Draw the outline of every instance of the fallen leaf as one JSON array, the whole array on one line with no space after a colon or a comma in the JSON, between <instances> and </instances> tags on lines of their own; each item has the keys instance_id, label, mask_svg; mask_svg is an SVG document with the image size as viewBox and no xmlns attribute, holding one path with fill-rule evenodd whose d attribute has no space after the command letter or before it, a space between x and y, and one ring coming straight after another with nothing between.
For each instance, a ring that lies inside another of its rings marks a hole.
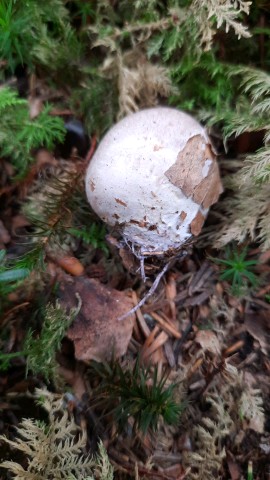
<instances>
[{"instance_id":1,"label":"fallen leaf","mask_svg":"<svg viewBox=\"0 0 270 480\"><path fill-rule=\"evenodd\" d=\"M221 352L219 341L216 335L213 331L209 330L198 330L196 334L195 340L201 347L203 351L207 351L211 352L216 355L219 355Z\"/></svg>"},{"instance_id":2,"label":"fallen leaf","mask_svg":"<svg viewBox=\"0 0 270 480\"><path fill-rule=\"evenodd\" d=\"M253 314L246 314L244 320L244 324L245 328L252 337L258 341L261 349L264 354L268 355L269 344L270 330L270 317L269 312L261 311L259 313Z\"/></svg>"},{"instance_id":3,"label":"fallen leaf","mask_svg":"<svg viewBox=\"0 0 270 480\"><path fill-rule=\"evenodd\" d=\"M81 297L82 305L79 314L70 328L67 333L68 338L74 342L75 356L78 360L89 361L87 360L104 361L109 361L113 358L117 358L125 354L131 337L135 319L135 315L130 315L122 320L118 319L132 309L133 305L132 299L128 297L126 292L119 291L103 285L96 280L83 277L68 277L68 282L61 283L60 288L60 299L62 304L66 307L71 308L77 305L76 293Z\"/></svg>"}]
</instances>

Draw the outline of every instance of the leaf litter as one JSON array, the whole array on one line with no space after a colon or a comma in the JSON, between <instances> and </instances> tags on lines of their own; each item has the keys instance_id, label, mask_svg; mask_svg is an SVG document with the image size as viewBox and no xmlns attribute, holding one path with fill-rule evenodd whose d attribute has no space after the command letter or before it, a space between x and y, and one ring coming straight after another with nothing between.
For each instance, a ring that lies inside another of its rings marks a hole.
<instances>
[{"instance_id":1,"label":"leaf litter","mask_svg":"<svg viewBox=\"0 0 270 480\"><path fill-rule=\"evenodd\" d=\"M45 276L46 287L57 285L57 294L63 306L69 310L77 305L76 293L81 298L81 309L67 333L58 356L59 372L75 392L89 428L106 442L108 452L116 471L132 474L136 469L141 476L171 480L182 478L194 478L209 468L228 478L242 479L249 459L267 469L269 438L267 428L267 414L270 410L269 399L270 384L268 304L263 299L259 305L255 295L238 300L234 298L219 279L216 267L204 260L199 250L194 249L181 261L174 263L162 280L153 296L133 314L119 321L121 317L139 303L153 282L151 276L144 285L128 268L120 266L117 251L113 253L114 260L106 260L104 253L93 250L90 266L85 258L77 259L74 245L64 259L51 256ZM166 425L161 419L156 436L149 432L142 436L140 431L132 431L132 416L126 429L120 435L116 435L116 423L108 416L102 416L101 406L95 404L94 394L97 380L90 377L87 369L93 360L104 363L118 359L123 369L130 368L138 354L142 363L157 370L159 378L166 372L166 385L175 384L174 399L185 407L177 425ZM21 391L24 395L28 389L33 389L33 378L23 379L24 366L22 357L18 365L17 379L4 373L1 385L2 394ZM18 331L13 340L14 328L5 330L10 339L10 351L21 342L23 331L15 313L11 311L9 317ZM17 221L14 215L9 232L11 237L29 227L23 218ZM15 304L28 293L28 298L32 299L33 289L26 281L24 292L18 290L13 300ZM29 309L29 304L25 304L23 316ZM5 423L8 406L3 416ZM34 386L40 383L34 379ZM249 444L250 450L244 445Z\"/></svg>"},{"instance_id":2,"label":"leaf litter","mask_svg":"<svg viewBox=\"0 0 270 480\"><path fill-rule=\"evenodd\" d=\"M3 314L1 318L1 355L23 352L23 342L29 320L35 336L42 330L42 315L37 312L36 304L44 305L52 298L60 298L63 307L69 310L77 306L77 293L81 300L81 308L74 322L63 339L57 357L59 376L66 381L52 386L60 391L71 388L75 396L73 408L78 418L84 417L89 444L103 440L115 469L115 477L120 479L130 477L170 480L219 478L237 480L246 479L248 466L252 461L255 479L266 480L269 475L270 426L269 421L270 411L269 310L270 250L261 253L254 248L252 255L261 259L256 271L264 280L259 290L248 292L240 299L233 297L225 281L220 280L219 269L208 258L215 252L193 247L184 259L176 261L166 273L152 296L138 308L140 302L151 288L159 269L150 262L145 268L147 278L145 285L137 275L139 264L130 252L122 248L117 251L108 243L109 257L101 249L83 245L82 240L65 236L57 238L54 256L51 249L46 251L46 268L42 274L33 273L15 290L3 294ZM144 435L134 429L134 421L131 414L124 430L119 434L113 415L103 415L102 407L94 396L101 378L91 376L89 367L94 360L105 366L112 360L118 360L123 372L131 370L138 356L142 365L157 373L157 378L162 379L165 372L165 387L175 384L174 401L184 406L179 422L170 426L160 418L156 434L150 431ZM28 247L25 242L31 232L31 222L19 210L18 203L39 191L53 173L69 172L83 172L83 165L90 160L92 153L91 147L85 157L81 159L75 147L66 161L42 148L35 152L35 159L25 178L9 182L15 167L6 159L1 159L0 195L1 203L0 243L2 249L7 249L9 260L24 253ZM1 433L10 433L23 417L40 416L31 398L35 388L44 386L44 379L31 373L25 378L26 362L23 353L12 360L7 369L1 372L0 383L1 402L0 427ZM55 97L55 104L51 114L69 118L75 112L64 107L66 92L53 90L40 80L32 86L32 90L41 92L40 96L32 95L30 103L31 116L35 117L41 111L43 102ZM134 314L118 320L135 306ZM79 218L77 228L87 223L84 216L84 222ZM62 211L68 213L69 206L61 205ZM64 228L70 227L68 217ZM226 157L226 169L231 168ZM36 196L36 209L40 198ZM92 137L92 148L96 145Z\"/></svg>"}]
</instances>

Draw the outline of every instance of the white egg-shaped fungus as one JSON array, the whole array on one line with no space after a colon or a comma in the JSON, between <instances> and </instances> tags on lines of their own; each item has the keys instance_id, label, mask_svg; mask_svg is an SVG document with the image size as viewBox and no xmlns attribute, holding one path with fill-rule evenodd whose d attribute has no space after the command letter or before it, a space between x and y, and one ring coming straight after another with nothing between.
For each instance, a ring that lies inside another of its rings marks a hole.
<instances>
[{"instance_id":1,"label":"white egg-shaped fungus","mask_svg":"<svg viewBox=\"0 0 270 480\"><path fill-rule=\"evenodd\" d=\"M205 129L189 115L176 109L164 107L156 107L139 111L124 118L110 129L100 143L88 167L86 178L86 191L88 199L93 209L104 222L111 226L117 226L124 239L136 247L141 255L165 253L172 249L177 249L193 236L197 236L200 232L210 206L217 201L222 189L216 157Z\"/></svg>"}]
</instances>

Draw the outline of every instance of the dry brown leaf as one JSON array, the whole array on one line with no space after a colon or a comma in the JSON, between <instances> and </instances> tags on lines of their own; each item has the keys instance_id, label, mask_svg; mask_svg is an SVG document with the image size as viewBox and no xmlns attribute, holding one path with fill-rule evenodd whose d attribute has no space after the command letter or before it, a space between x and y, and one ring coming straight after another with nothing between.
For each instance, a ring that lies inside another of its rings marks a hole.
<instances>
[{"instance_id":1,"label":"dry brown leaf","mask_svg":"<svg viewBox=\"0 0 270 480\"><path fill-rule=\"evenodd\" d=\"M109 361L113 358L117 358L125 354L132 334L133 326L135 319L135 315L130 315L120 321L119 318L128 312L133 306L132 300L128 297L126 292L121 292L112 288L102 285L96 280L83 277L68 277L70 281L60 284L61 295L60 296L62 304L66 307L71 308L77 305L76 293L80 296L82 303L80 311L76 319L68 331L67 335L74 343L76 359L86 361L90 360L103 361Z\"/></svg>"},{"instance_id":2,"label":"dry brown leaf","mask_svg":"<svg viewBox=\"0 0 270 480\"><path fill-rule=\"evenodd\" d=\"M244 324L245 328L252 337L258 341L261 349L264 354L268 355L269 344L270 332L270 315L268 311L260 311L259 313L253 314L245 314Z\"/></svg>"},{"instance_id":3,"label":"dry brown leaf","mask_svg":"<svg viewBox=\"0 0 270 480\"><path fill-rule=\"evenodd\" d=\"M207 351L211 352L216 355L219 355L221 352L219 341L216 335L213 331L209 330L198 330L196 334L196 336L195 340L201 347L203 351Z\"/></svg>"}]
</instances>

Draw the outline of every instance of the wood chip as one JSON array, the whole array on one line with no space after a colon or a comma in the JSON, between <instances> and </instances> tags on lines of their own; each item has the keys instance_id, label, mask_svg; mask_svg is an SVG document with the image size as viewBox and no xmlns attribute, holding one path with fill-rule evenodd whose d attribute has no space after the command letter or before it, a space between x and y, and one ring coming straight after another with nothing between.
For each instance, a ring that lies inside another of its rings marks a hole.
<instances>
[{"instance_id":1,"label":"wood chip","mask_svg":"<svg viewBox=\"0 0 270 480\"><path fill-rule=\"evenodd\" d=\"M140 308L139 307L136 311L136 315L137 321L142 332L146 338L150 335L151 332L145 320ZM137 295L135 291L133 291L132 294L132 299L135 307L138 303L138 299Z\"/></svg>"},{"instance_id":2,"label":"wood chip","mask_svg":"<svg viewBox=\"0 0 270 480\"><path fill-rule=\"evenodd\" d=\"M154 340L155 337L160 330L158 326L155 326L153 330L151 331L149 336L147 338L142 348L141 354L142 353L143 355L143 353L151 344Z\"/></svg>"},{"instance_id":3,"label":"wood chip","mask_svg":"<svg viewBox=\"0 0 270 480\"><path fill-rule=\"evenodd\" d=\"M142 359L144 359L150 356L159 348L164 345L164 344L167 340L169 338L167 334L164 332L160 332L160 333L155 339L152 343L142 354Z\"/></svg>"},{"instance_id":4,"label":"wood chip","mask_svg":"<svg viewBox=\"0 0 270 480\"><path fill-rule=\"evenodd\" d=\"M84 272L84 267L81 263L76 257L70 256L66 256L59 258L55 259L56 263L61 267L68 273L69 273L74 276L79 276L83 274Z\"/></svg>"},{"instance_id":5,"label":"wood chip","mask_svg":"<svg viewBox=\"0 0 270 480\"><path fill-rule=\"evenodd\" d=\"M172 368L174 368L176 364L175 357L172 345L170 339L168 339L168 340L164 345L164 349L165 355L168 361L169 366Z\"/></svg>"},{"instance_id":6,"label":"wood chip","mask_svg":"<svg viewBox=\"0 0 270 480\"><path fill-rule=\"evenodd\" d=\"M176 338L181 338L181 333L170 323L162 318L161 316L154 312L152 312L151 315L162 327L165 330Z\"/></svg>"},{"instance_id":7,"label":"wood chip","mask_svg":"<svg viewBox=\"0 0 270 480\"><path fill-rule=\"evenodd\" d=\"M193 298L187 299L184 303L184 305L185 307L190 306L194 306L201 305L205 300L209 298L212 292L212 289L208 291L205 291L196 296L191 297Z\"/></svg>"},{"instance_id":8,"label":"wood chip","mask_svg":"<svg viewBox=\"0 0 270 480\"><path fill-rule=\"evenodd\" d=\"M200 291L205 288L206 281L207 281L210 276L214 273L213 269L209 263L209 262L205 261L202 265L200 269L196 272L192 279L188 289L189 294L191 297L193 293Z\"/></svg>"}]
</instances>

